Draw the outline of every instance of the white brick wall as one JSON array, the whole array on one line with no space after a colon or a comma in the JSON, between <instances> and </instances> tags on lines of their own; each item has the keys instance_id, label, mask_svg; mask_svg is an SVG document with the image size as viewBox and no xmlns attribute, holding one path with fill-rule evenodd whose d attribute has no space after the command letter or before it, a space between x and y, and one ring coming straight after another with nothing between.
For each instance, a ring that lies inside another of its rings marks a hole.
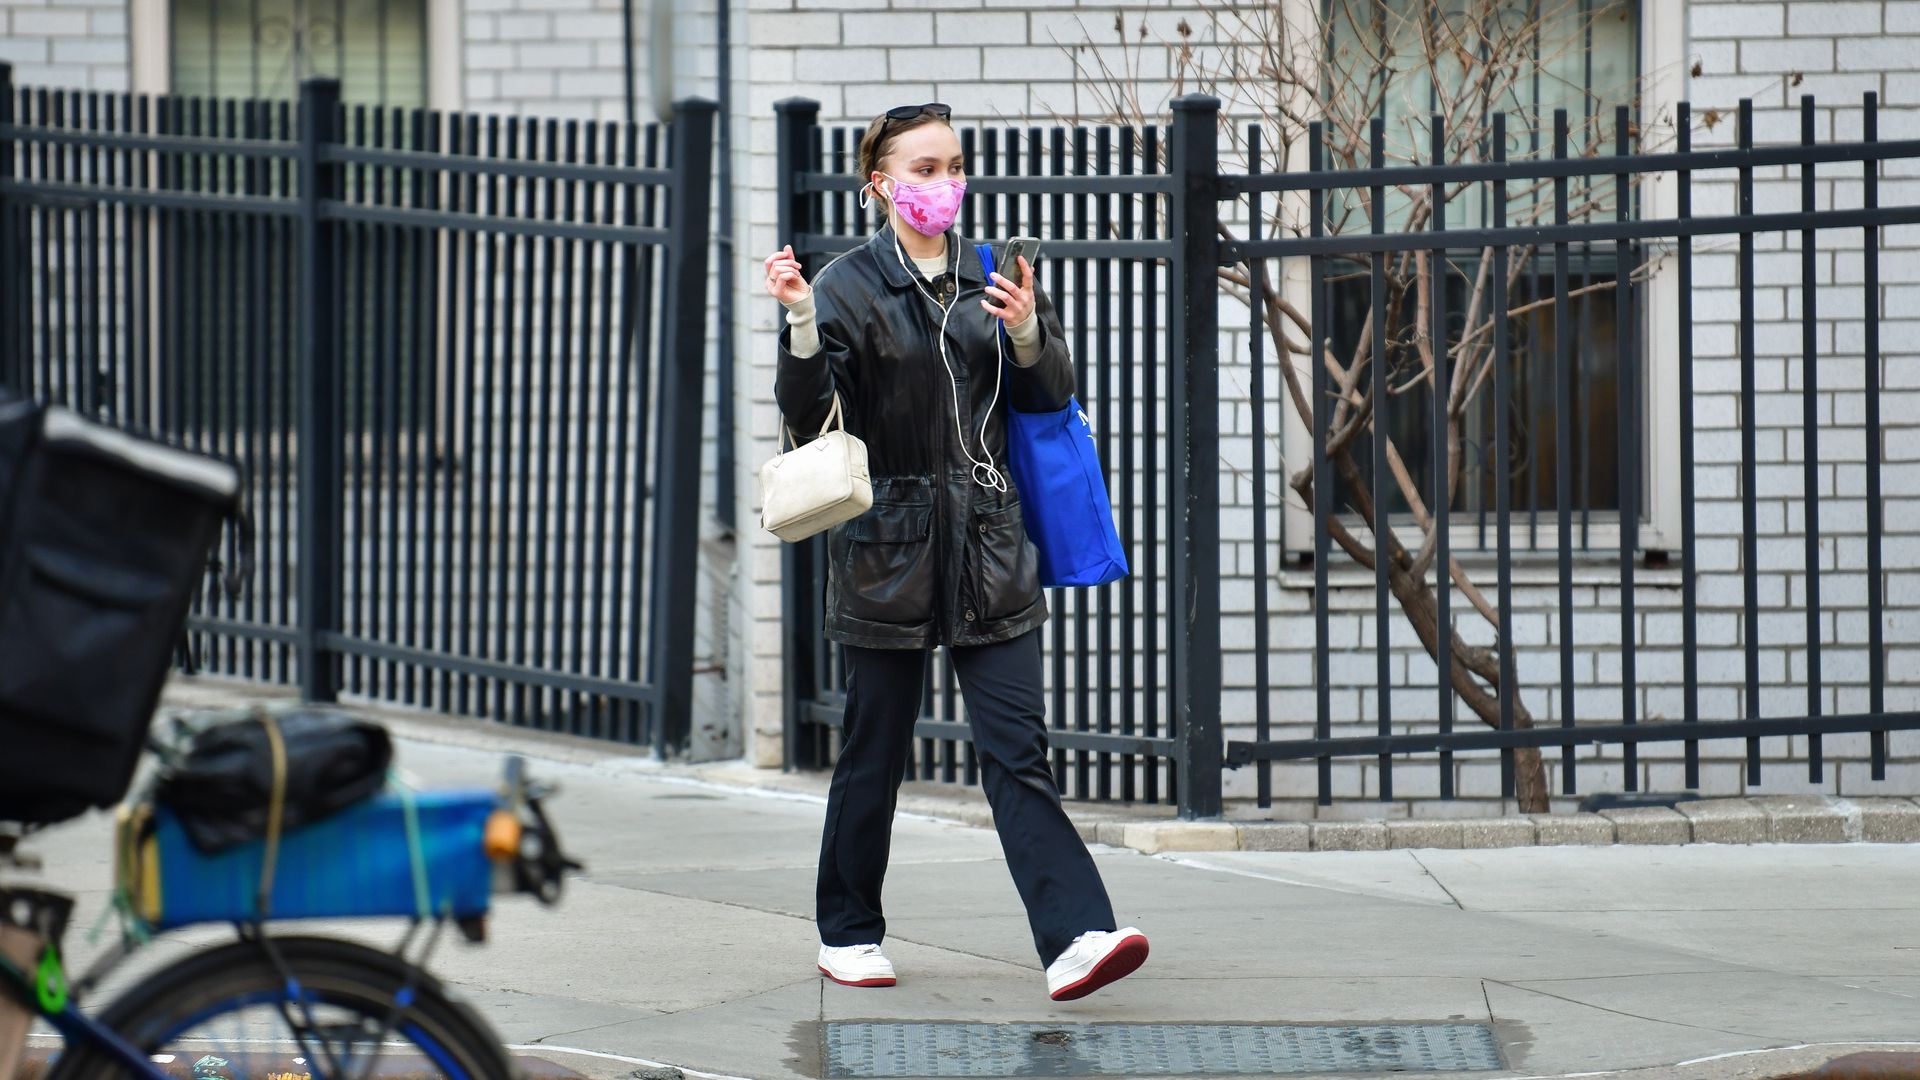
<instances>
[{"instance_id":1,"label":"white brick wall","mask_svg":"<svg viewBox=\"0 0 1920 1080\"><path fill-rule=\"evenodd\" d=\"M12 64L15 83L52 87L117 92L130 88L130 61L125 0L0 0L0 62Z\"/></svg>"}]
</instances>

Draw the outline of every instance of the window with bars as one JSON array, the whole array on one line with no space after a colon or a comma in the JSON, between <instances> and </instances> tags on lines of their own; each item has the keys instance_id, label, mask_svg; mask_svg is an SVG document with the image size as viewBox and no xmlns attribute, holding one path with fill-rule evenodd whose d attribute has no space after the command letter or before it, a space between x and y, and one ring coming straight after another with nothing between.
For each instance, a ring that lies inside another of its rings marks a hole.
<instances>
[{"instance_id":1,"label":"window with bars","mask_svg":"<svg viewBox=\"0 0 1920 1080\"><path fill-rule=\"evenodd\" d=\"M294 137L287 116L248 112L239 101L291 101L309 76L340 78L349 139L378 146L407 146L411 111L428 106L425 0L171 0L171 89L176 99L213 98L210 108L183 99L175 121L184 130L231 137ZM416 293L404 288L423 261L423 236L387 235L379 257L343 259L343 297L352 316L346 329L348 356L361 358L346 378L394 377L398 426L413 427L422 411L410 404L421 362L411 344L420 341ZM182 337L236 342L292 319L285 293L271 291L256 311L239 303L231 269L247 265L286 266L291 235L275 227L260 235L188 220L161 241L177 245L182 274L201 283L189 292L196 303L178 313ZM209 400L197 404L200 423L209 430L246 430L268 424L268 416L229 399L251 380L284 378L285 357L241 356L214 350L193 362L222 370L201 380ZM241 190L241 170L227 161L184 161L179 182L195 190ZM368 396L366 408L345 418L350 430L361 435L379 430L383 422ZM262 191L281 191L289 178L270 174L257 179ZM357 229L343 239L349 253L365 248L367 232ZM389 187L399 181L377 173L371 182ZM390 357L393 371L379 372L379 357ZM276 370L252 370L251 365L274 365Z\"/></svg>"},{"instance_id":2,"label":"window with bars","mask_svg":"<svg viewBox=\"0 0 1920 1080\"><path fill-rule=\"evenodd\" d=\"M1616 107L1638 105L1640 11L1630 0L1328 0L1326 109L1333 159L1341 167L1366 167L1371 118L1384 117L1386 163L1430 162L1433 115L1448 118L1448 156L1453 160L1488 159L1493 114L1505 113L1509 159L1552 154L1554 110L1568 110L1571 155L1607 155L1616 149ZM1455 529L1480 527L1490 540L1498 484L1510 485L1517 549L1542 544L1541 529L1552 527L1562 427L1569 447L1576 547L1603 543L1590 526L1619 520L1622 487L1616 451L1621 407L1616 317L1636 297L1614 293L1617 252L1609 245L1580 245L1569 250L1568 302L1554 303L1553 250L1516 249L1506 331L1511 354L1510 453L1504 462L1494 455L1494 395L1485 387L1473 397L1461 424L1462 475L1453 504ZM1389 380L1397 389L1387 410L1389 436L1424 493L1431 471L1432 400L1418 382L1418 306L1410 296L1388 308ZM1370 311L1371 285L1367 262L1358 258L1336 266L1329 289L1330 338L1343 359L1360 347ZM1445 262L1446 333L1450 343L1462 340L1481 262L1480 250L1453 250ZM1492 188L1480 183L1450 193L1445 209L1448 229L1481 228L1492 223ZM1570 199L1575 219L1613 218L1619 196L1609 175L1574 181ZM1383 208L1387 232L1426 231L1427 192L1388 188ZM1553 220L1553 188L1514 184L1508 190L1510 222ZM1571 411L1556 409L1556 334L1561 318L1573 321ZM1330 226L1336 232L1366 232L1372 225L1362 191L1335 195ZM1372 475L1371 446L1365 438L1353 444L1362 475ZM1397 515L1411 510L1397 490L1388 503Z\"/></svg>"},{"instance_id":3,"label":"window with bars","mask_svg":"<svg viewBox=\"0 0 1920 1080\"><path fill-rule=\"evenodd\" d=\"M426 107L428 96L427 27L425 0L171 0L171 89L176 94L233 98L292 99L302 80L315 75L340 78L344 102L405 108Z\"/></svg>"}]
</instances>

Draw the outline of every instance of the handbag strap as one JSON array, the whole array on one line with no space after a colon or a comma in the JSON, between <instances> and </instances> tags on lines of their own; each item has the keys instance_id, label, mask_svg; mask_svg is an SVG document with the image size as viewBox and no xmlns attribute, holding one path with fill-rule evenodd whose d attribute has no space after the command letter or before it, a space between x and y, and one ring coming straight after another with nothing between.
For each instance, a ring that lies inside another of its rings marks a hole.
<instances>
[{"instance_id":1,"label":"handbag strap","mask_svg":"<svg viewBox=\"0 0 1920 1080\"><path fill-rule=\"evenodd\" d=\"M828 416L816 438L823 436L836 428L844 430L844 422L841 399L836 391ZM789 443L796 448L800 445L794 437L790 428L783 420L781 430L783 438L780 448L783 452Z\"/></svg>"}]
</instances>

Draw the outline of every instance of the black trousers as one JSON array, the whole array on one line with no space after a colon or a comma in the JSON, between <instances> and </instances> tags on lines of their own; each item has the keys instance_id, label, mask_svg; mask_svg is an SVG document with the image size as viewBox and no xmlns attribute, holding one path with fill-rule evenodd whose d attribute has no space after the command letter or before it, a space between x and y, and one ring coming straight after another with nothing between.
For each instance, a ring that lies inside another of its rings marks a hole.
<instances>
[{"instance_id":1,"label":"black trousers","mask_svg":"<svg viewBox=\"0 0 1920 1080\"><path fill-rule=\"evenodd\" d=\"M983 782L1010 871L1027 911L1041 962L1052 963L1083 931L1116 929L1112 906L1091 856L1064 811L1049 763L1039 634L1037 630L1011 642L949 651L971 723ZM830 788L817 883L817 920L822 942L832 947L882 942L886 930L881 898L897 796L912 750L912 729L921 709L929 652L918 650L876 650L848 646L845 739Z\"/></svg>"}]
</instances>

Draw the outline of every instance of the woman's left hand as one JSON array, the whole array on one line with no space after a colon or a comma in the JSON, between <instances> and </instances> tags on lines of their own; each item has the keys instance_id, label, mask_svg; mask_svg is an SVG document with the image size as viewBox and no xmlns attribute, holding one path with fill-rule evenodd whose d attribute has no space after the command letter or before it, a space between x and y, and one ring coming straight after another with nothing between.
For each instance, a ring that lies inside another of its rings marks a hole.
<instances>
[{"instance_id":1,"label":"woman's left hand","mask_svg":"<svg viewBox=\"0 0 1920 1080\"><path fill-rule=\"evenodd\" d=\"M1021 324L1032 312L1034 306L1033 277L1030 265L1023 256L1017 260L1022 272L1023 285L1017 285L997 272L992 274L992 283L985 288L987 296L1001 301L999 307L985 299L981 302L983 307L1009 327Z\"/></svg>"}]
</instances>

